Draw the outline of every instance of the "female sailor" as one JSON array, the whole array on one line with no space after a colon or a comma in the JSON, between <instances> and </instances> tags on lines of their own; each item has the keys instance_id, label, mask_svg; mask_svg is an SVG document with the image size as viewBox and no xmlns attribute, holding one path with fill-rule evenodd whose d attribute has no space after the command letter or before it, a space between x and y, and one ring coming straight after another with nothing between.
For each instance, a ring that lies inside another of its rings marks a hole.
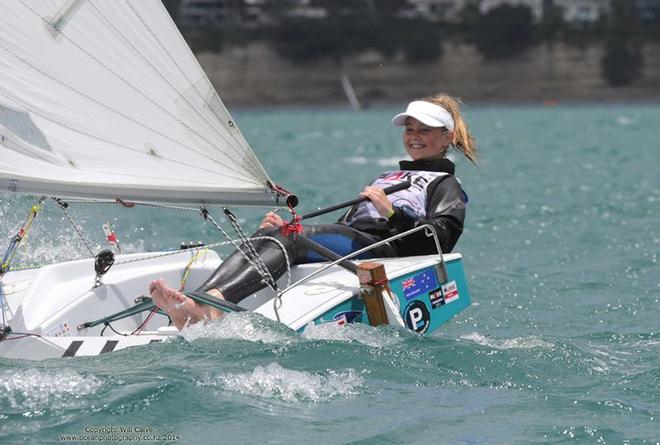
<instances>
[{"instance_id":1,"label":"female sailor","mask_svg":"<svg viewBox=\"0 0 660 445\"><path fill-rule=\"evenodd\" d=\"M393 116L392 125L404 127L403 138L404 147L411 160L401 161L399 170L384 172L359 194L367 200L355 205L334 224L304 225L302 235L340 255L344 255L423 224L432 224L436 229L443 252L451 252L462 232L467 198L454 174L454 164L446 156L451 146L476 164L477 151L475 142L460 111L459 101L449 95L442 94L410 102L405 112ZM277 213L269 212L265 216L255 237L273 237L280 241L287 253L286 258L280 246L266 239L254 240L252 244L275 280L283 275L287 268L286 259L291 265L324 260L307 246L282 233L285 222ZM237 304L265 286L262 276L245 258L241 252L237 251L230 255L197 291ZM217 319L223 315L223 311L195 301L159 279L150 283L150 292L155 304L167 312L177 328L203 320ZM410 236L375 248L368 253L374 257L387 257L435 254L435 243L421 231ZM383 189L404 181L411 183L408 188L386 195Z\"/></svg>"}]
</instances>

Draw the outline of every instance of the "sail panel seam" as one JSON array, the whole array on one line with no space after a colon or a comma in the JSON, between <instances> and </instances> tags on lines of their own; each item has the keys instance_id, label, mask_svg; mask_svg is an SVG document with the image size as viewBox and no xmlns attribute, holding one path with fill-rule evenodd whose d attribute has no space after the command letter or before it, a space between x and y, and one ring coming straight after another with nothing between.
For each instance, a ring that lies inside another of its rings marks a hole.
<instances>
[{"instance_id":1,"label":"sail panel seam","mask_svg":"<svg viewBox=\"0 0 660 445\"><path fill-rule=\"evenodd\" d=\"M161 79L187 103L190 107L208 126L212 131L220 137L235 154L241 158L256 176L262 174L257 170L255 170L253 165L250 164L251 159L244 156L245 152L243 154L232 146L229 140L210 122L199 111L182 93L178 91L172 83L164 76L161 73L126 37L111 21L107 19L99 9L91 2L90 5L102 20L111 27L120 38L130 47L132 51L140 57ZM216 146L212 145L214 149L226 156L233 162L239 162L231 157ZM191 81L185 76L184 76L189 84L199 95L203 101L204 98ZM154 34L149 30L153 38L157 40ZM139 15L140 22L144 23Z\"/></svg>"},{"instance_id":2,"label":"sail panel seam","mask_svg":"<svg viewBox=\"0 0 660 445\"><path fill-rule=\"evenodd\" d=\"M14 53L12 51L0 44L0 48L4 49L8 53L39 73L57 83L71 90L92 102L115 113L136 124L168 140L173 143L181 146L228 169L235 171L236 166L226 164L218 159L211 157L206 154L184 144L138 121L103 103L98 101L73 87L54 78L45 72ZM53 119L47 117L40 113L36 112L23 102L19 101L22 106L40 116L78 133L110 143L117 146L124 146L124 145L105 140L100 137L94 136L86 132L74 129L67 125ZM142 153L146 153L137 149L131 149Z\"/></svg>"},{"instance_id":3,"label":"sail panel seam","mask_svg":"<svg viewBox=\"0 0 660 445\"><path fill-rule=\"evenodd\" d=\"M225 167L228 167L217 159L212 157L170 137L142 123L138 120L86 94L72 86L56 79L37 67L33 65L23 58L17 55L7 48L2 46L6 51L33 69L57 83L73 91L94 103L115 113L123 118L151 131L204 157ZM208 140L157 103L153 101L132 85L125 79L104 64L97 58L87 52L73 39L66 34L62 33L63 38L64 37L83 53L107 70L126 85L166 114L196 135L210 146L214 148L214 144ZM31 8L22 1L21 3L29 10L38 17L43 20L36 10ZM265 180L267 177L262 174L261 177ZM235 168L238 166L231 166Z\"/></svg>"},{"instance_id":4,"label":"sail panel seam","mask_svg":"<svg viewBox=\"0 0 660 445\"><path fill-rule=\"evenodd\" d=\"M62 122L56 120L32 108L27 104L15 98L11 99L23 107L31 113L62 127L79 134L114 146L120 148L142 154L146 154L145 152L136 148L124 145L104 138L100 136L91 134L70 126ZM204 168L197 165L190 164L180 161L161 156L160 158L169 162L217 175L221 177L225 176L234 179L262 186L264 185L258 182L256 182L251 176L237 176L227 173L220 174L216 171ZM230 166L217 162L224 167L230 168Z\"/></svg>"},{"instance_id":5,"label":"sail panel seam","mask_svg":"<svg viewBox=\"0 0 660 445\"><path fill-rule=\"evenodd\" d=\"M142 18L135 9L132 4L127 2L127 5L133 12L138 19L153 38L156 43L160 46L162 51L166 54L168 58L195 91L199 95L201 99L205 101L204 96L201 91L198 90L194 82L189 78L176 60L158 38L149 26ZM251 150L247 154L256 168L260 171L265 171L256 155ZM221 122L223 121L223 117L218 115L213 107L209 107L209 109L217 119ZM203 70L201 71L209 85L211 84ZM175 27L176 31L180 36L179 30ZM186 43L186 48L190 49ZM220 98L220 103L224 106ZM230 147L234 150L234 147Z\"/></svg>"}]
</instances>

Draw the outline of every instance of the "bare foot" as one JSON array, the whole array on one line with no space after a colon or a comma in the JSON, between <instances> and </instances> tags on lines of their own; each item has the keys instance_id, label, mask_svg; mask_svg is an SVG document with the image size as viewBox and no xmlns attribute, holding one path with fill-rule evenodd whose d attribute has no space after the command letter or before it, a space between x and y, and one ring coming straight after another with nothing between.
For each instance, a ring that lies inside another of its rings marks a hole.
<instances>
[{"instance_id":1,"label":"bare foot","mask_svg":"<svg viewBox=\"0 0 660 445\"><path fill-rule=\"evenodd\" d=\"M167 312L176 328L180 330L188 324L194 324L201 320L210 320L219 318L223 316L224 312L210 306L198 303L186 296L182 293L168 286L162 278L151 282L149 290L153 300L156 305ZM222 295L217 291L210 291L214 296L222 298Z\"/></svg>"}]
</instances>

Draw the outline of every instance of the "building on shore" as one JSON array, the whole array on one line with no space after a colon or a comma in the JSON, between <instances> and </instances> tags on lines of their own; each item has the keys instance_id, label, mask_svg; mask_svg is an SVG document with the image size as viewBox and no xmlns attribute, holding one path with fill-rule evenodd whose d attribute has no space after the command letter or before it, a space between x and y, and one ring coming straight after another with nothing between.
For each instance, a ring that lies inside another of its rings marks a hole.
<instances>
[{"instance_id":1,"label":"building on shore","mask_svg":"<svg viewBox=\"0 0 660 445\"><path fill-rule=\"evenodd\" d=\"M247 27L256 27L265 25L271 23L272 19L266 8L270 0L181 0L178 13L179 26L190 29L199 28L215 28L220 27L229 23L234 24L238 24Z\"/></svg>"},{"instance_id":2,"label":"building on shore","mask_svg":"<svg viewBox=\"0 0 660 445\"><path fill-rule=\"evenodd\" d=\"M470 4L474 4L479 5L481 0L407 0L407 7L400 12L399 16L403 18L420 19L431 21L459 22L460 20L462 11Z\"/></svg>"},{"instance_id":3,"label":"building on shore","mask_svg":"<svg viewBox=\"0 0 660 445\"><path fill-rule=\"evenodd\" d=\"M611 9L611 0L553 0L553 4L559 7L563 10L563 20L568 23L579 24L586 24L595 23L605 16L608 15Z\"/></svg>"},{"instance_id":4,"label":"building on shore","mask_svg":"<svg viewBox=\"0 0 660 445\"><path fill-rule=\"evenodd\" d=\"M247 27L256 27L273 24L283 17L292 17L323 20L328 17L328 10L313 0L180 0L178 15L179 25L184 28L216 28L229 24ZM559 8L563 21L571 24L586 25L597 22L610 13L612 0L404 0L398 12L397 17L438 22L459 22L466 7L472 4L483 14L502 5L523 6L530 9L534 21L540 23L551 8ZM660 20L660 0L635 0L642 20ZM378 0L362 0L361 8L355 8L358 14L371 14L378 11Z\"/></svg>"},{"instance_id":5,"label":"building on shore","mask_svg":"<svg viewBox=\"0 0 660 445\"><path fill-rule=\"evenodd\" d=\"M651 21L656 20L660 20L660 0L637 0L637 6L642 20L647 20Z\"/></svg>"},{"instance_id":6,"label":"building on shore","mask_svg":"<svg viewBox=\"0 0 660 445\"><path fill-rule=\"evenodd\" d=\"M533 19L536 23L542 21L543 17L545 0L481 0L480 2L479 9L482 14L486 14L491 10L500 6L506 5L515 6L523 6L529 8L532 14Z\"/></svg>"}]
</instances>

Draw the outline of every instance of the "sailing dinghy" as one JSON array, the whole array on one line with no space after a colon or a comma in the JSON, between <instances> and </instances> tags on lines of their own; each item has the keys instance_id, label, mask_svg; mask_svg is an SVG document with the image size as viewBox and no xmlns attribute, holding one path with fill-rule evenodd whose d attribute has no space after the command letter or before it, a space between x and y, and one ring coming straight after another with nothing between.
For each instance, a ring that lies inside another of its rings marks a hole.
<instances>
[{"instance_id":1,"label":"sailing dinghy","mask_svg":"<svg viewBox=\"0 0 660 445\"><path fill-rule=\"evenodd\" d=\"M229 237L211 217L210 206L294 206L295 199L271 181L159 0L28 0L3 3L0 7L0 156L0 188L5 192L33 195L36 202L20 230L11 239L0 264L0 357L27 359L96 355L179 336L166 315L155 309L148 296L149 281L160 277L171 283L182 282L184 290L194 290L222 263L212 244L162 252L123 255L104 250L98 252L87 243L91 258L26 269L12 269L12 259L43 205L59 206L68 218L67 207L83 202L114 203L121 205L146 205L197 211ZM388 324L429 334L471 304L460 253L353 262L362 251L327 262L295 266L277 282L242 301L241 306L224 309L253 311L302 332L308 324L361 322L373 325ZM440 247L432 226L413 228L423 231ZM244 232L235 226L241 242L245 242ZM115 235L107 228L109 241Z\"/></svg>"}]
</instances>

